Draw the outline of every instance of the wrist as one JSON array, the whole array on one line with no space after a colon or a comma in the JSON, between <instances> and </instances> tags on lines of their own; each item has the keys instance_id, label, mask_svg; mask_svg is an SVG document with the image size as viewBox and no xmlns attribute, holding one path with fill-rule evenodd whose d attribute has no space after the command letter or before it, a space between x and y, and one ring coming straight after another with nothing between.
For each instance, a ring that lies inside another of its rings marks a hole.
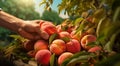
<instances>
[{"instance_id":1,"label":"wrist","mask_svg":"<svg viewBox=\"0 0 120 66\"><path fill-rule=\"evenodd\" d=\"M11 30L15 32L18 32L18 30L24 23L22 22L25 22L21 19L17 18L16 17L9 14L3 11L0 11L0 26L4 27Z\"/></svg>"}]
</instances>

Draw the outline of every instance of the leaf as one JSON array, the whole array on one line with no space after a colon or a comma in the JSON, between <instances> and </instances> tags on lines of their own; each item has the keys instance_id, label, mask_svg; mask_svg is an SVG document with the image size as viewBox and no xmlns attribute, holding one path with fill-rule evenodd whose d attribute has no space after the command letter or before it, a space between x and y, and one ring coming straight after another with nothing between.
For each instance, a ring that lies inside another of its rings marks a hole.
<instances>
[{"instance_id":1,"label":"leaf","mask_svg":"<svg viewBox=\"0 0 120 66\"><path fill-rule=\"evenodd\" d=\"M103 17L98 24L96 31L96 35L98 36L102 34L103 36L105 34L105 36L107 35L105 33L108 33L109 29L111 26L111 22L109 18L105 17Z\"/></svg>"},{"instance_id":2,"label":"leaf","mask_svg":"<svg viewBox=\"0 0 120 66\"><path fill-rule=\"evenodd\" d=\"M23 42L27 40L27 39L24 38L19 35L11 35L9 36L15 39L13 40L19 40Z\"/></svg>"},{"instance_id":3,"label":"leaf","mask_svg":"<svg viewBox=\"0 0 120 66\"><path fill-rule=\"evenodd\" d=\"M54 39L59 35L55 33L56 34L52 34L49 39L49 44L51 44Z\"/></svg>"},{"instance_id":4,"label":"leaf","mask_svg":"<svg viewBox=\"0 0 120 66\"><path fill-rule=\"evenodd\" d=\"M75 25L79 25L79 23L83 21L83 20L82 16L81 18L77 18L74 23Z\"/></svg>"},{"instance_id":5,"label":"leaf","mask_svg":"<svg viewBox=\"0 0 120 66\"><path fill-rule=\"evenodd\" d=\"M115 66L116 63L120 62L120 53L110 56L103 60L95 64L95 66Z\"/></svg>"},{"instance_id":6,"label":"leaf","mask_svg":"<svg viewBox=\"0 0 120 66\"><path fill-rule=\"evenodd\" d=\"M60 38L66 42L69 42L70 40L70 38L68 37L62 37L64 38Z\"/></svg>"},{"instance_id":7,"label":"leaf","mask_svg":"<svg viewBox=\"0 0 120 66\"><path fill-rule=\"evenodd\" d=\"M84 51L75 54L72 57L69 58L64 61L61 66L65 66L70 63L69 62L72 63L75 61L76 62L76 60L79 60L79 61L77 61L78 62L80 61L81 62L82 60L84 60L83 62L88 61L85 59L88 58L88 56L91 57L90 53ZM80 58L80 57L82 57ZM78 58L78 59L77 59Z\"/></svg>"},{"instance_id":8,"label":"leaf","mask_svg":"<svg viewBox=\"0 0 120 66\"><path fill-rule=\"evenodd\" d=\"M71 60L67 65L68 66L75 66L76 63L85 62L87 62L90 58L92 56L88 55L82 55L78 57Z\"/></svg>"},{"instance_id":9,"label":"leaf","mask_svg":"<svg viewBox=\"0 0 120 66\"><path fill-rule=\"evenodd\" d=\"M44 0L38 5L40 6L48 2L45 1L47 0Z\"/></svg>"},{"instance_id":10,"label":"leaf","mask_svg":"<svg viewBox=\"0 0 120 66\"><path fill-rule=\"evenodd\" d=\"M120 16L120 7L118 7L115 12L114 16L113 17L113 22L117 22L115 21L120 20L119 18Z\"/></svg>"},{"instance_id":11,"label":"leaf","mask_svg":"<svg viewBox=\"0 0 120 66\"><path fill-rule=\"evenodd\" d=\"M50 57L50 66L56 66L54 65L55 63L55 54L51 54L53 55Z\"/></svg>"},{"instance_id":12,"label":"leaf","mask_svg":"<svg viewBox=\"0 0 120 66\"><path fill-rule=\"evenodd\" d=\"M97 45L96 42L90 42L86 45L92 47L93 47Z\"/></svg>"}]
</instances>

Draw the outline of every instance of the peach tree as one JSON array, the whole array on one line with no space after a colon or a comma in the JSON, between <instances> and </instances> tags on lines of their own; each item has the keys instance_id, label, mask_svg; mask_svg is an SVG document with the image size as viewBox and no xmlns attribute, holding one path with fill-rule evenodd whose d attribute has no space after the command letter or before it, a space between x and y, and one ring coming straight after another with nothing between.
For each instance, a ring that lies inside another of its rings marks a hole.
<instances>
[{"instance_id":1,"label":"peach tree","mask_svg":"<svg viewBox=\"0 0 120 66\"><path fill-rule=\"evenodd\" d=\"M40 22L40 29L44 31L44 32L48 34L47 36L43 35L42 38L43 39L35 40L28 40L24 38L17 35L12 35L10 36L14 38L14 41L7 47L5 47L3 52L5 55L7 57L13 60L18 59L22 59L26 64L30 60L36 61L39 66L104 66L108 65L113 66L118 66L120 61L119 59L120 53L119 55L120 49L119 50L120 44L120 38L119 40L120 34L120 5L117 3L120 3L120 1L118 0L107 0L109 1L101 0L85 0L87 1L81 0L62 0L61 4L58 5L59 12L60 12L65 9L65 13L69 13L67 14L75 19L66 19L60 24L56 25L52 23L50 23ZM51 0L43 0L43 2L39 4L41 5L44 4L46 5L45 9L51 10L50 5L55 1Z\"/></svg>"}]
</instances>

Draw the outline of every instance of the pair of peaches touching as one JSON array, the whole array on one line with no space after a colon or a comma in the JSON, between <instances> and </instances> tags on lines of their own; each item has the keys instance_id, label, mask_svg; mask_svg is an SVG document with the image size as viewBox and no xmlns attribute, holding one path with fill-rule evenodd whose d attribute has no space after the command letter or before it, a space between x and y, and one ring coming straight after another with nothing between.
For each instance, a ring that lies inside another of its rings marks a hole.
<instances>
[{"instance_id":1,"label":"pair of peaches touching","mask_svg":"<svg viewBox=\"0 0 120 66\"><path fill-rule=\"evenodd\" d=\"M79 52L84 49L85 50L87 50L89 52L95 52L101 50L101 48L97 46L93 47L88 46L86 45L90 42L92 42L96 41L96 36L91 34L87 34L83 36L82 37L79 41L78 39L79 37L75 36L73 32L74 30L74 29L70 27L70 29L68 26L68 30L65 31L61 29L61 25L55 26L54 24L47 22L41 22L40 25L40 29L44 31L44 33L48 34L47 36L43 34L42 37L44 39L42 39L35 41L26 41L28 42L24 43L24 47L27 51L28 49L28 55L29 55L34 58L35 58L36 61L40 64L45 65L49 65L51 56L53 53L58 57L58 61L57 61L60 66L64 60L73 56L74 54ZM48 41L50 36L56 33L58 35L51 43L50 45ZM66 41L62 39L66 37L70 39L67 41ZM77 39L75 38L77 37Z\"/></svg>"}]
</instances>

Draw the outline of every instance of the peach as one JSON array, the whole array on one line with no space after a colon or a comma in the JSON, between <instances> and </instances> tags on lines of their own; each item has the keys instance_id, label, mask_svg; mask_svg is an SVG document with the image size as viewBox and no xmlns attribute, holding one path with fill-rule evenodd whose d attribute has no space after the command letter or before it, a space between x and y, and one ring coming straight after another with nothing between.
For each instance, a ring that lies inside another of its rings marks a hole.
<instances>
[{"instance_id":1,"label":"peach","mask_svg":"<svg viewBox=\"0 0 120 66\"><path fill-rule=\"evenodd\" d=\"M36 54L35 56L35 60L40 64L45 65L49 65L51 54L52 53L48 50L44 49L45 50L39 50Z\"/></svg>"},{"instance_id":2,"label":"peach","mask_svg":"<svg viewBox=\"0 0 120 66\"><path fill-rule=\"evenodd\" d=\"M44 40L39 40L35 42L34 47L35 52L36 51L44 49L48 49L48 43Z\"/></svg>"},{"instance_id":3,"label":"peach","mask_svg":"<svg viewBox=\"0 0 120 66\"><path fill-rule=\"evenodd\" d=\"M71 39L70 41L66 43L66 47L67 51L71 52L72 53L76 53L80 51L81 49L81 47L79 41L75 39Z\"/></svg>"},{"instance_id":4,"label":"peach","mask_svg":"<svg viewBox=\"0 0 120 66\"><path fill-rule=\"evenodd\" d=\"M86 50L90 49L92 47L88 46L86 45L91 42L95 42L96 40L96 36L92 35L85 35L81 40L81 46Z\"/></svg>"},{"instance_id":5,"label":"peach","mask_svg":"<svg viewBox=\"0 0 120 66\"><path fill-rule=\"evenodd\" d=\"M65 41L64 43L64 41L60 39L57 39L53 41L50 46L50 50L51 52L57 54L55 55L59 55L66 51Z\"/></svg>"},{"instance_id":6,"label":"peach","mask_svg":"<svg viewBox=\"0 0 120 66\"><path fill-rule=\"evenodd\" d=\"M46 32L50 35L58 32L57 31L57 30L55 25L50 22L45 22L40 24L40 29Z\"/></svg>"},{"instance_id":7,"label":"peach","mask_svg":"<svg viewBox=\"0 0 120 66\"><path fill-rule=\"evenodd\" d=\"M94 52L101 51L101 47L97 46L91 48L87 51L90 52Z\"/></svg>"},{"instance_id":8,"label":"peach","mask_svg":"<svg viewBox=\"0 0 120 66\"><path fill-rule=\"evenodd\" d=\"M23 47L28 51L33 50L35 48L33 47L35 42L36 41L28 40L23 43Z\"/></svg>"},{"instance_id":9,"label":"peach","mask_svg":"<svg viewBox=\"0 0 120 66\"><path fill-rule=\"evenodd\" d=\"M69 33L67 31L63 31L59 33L59 38L63 38L66 37L71 38Z\"/></svg>"},{"instance_id":10,"label":"peach","mask_svg":"<svg viewBox=\"0 0 120 66\"><path fill-rule=\"evenodd\" d=\"M67 59L73 56L73 54L69 52L64 52L66 53L62 53L58 58L58 64L60 65Z\"/></svg>"}]
</instances>

